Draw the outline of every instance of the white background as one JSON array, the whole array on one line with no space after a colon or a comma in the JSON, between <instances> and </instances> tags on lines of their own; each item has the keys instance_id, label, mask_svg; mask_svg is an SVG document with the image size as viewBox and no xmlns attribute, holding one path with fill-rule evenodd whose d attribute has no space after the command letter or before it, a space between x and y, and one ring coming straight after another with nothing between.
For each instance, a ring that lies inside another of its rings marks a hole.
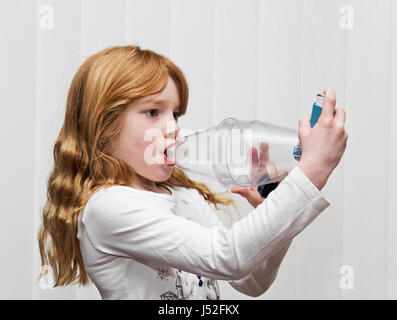
<instances>
[{"instance_id":1,"label":"white background","mask_svg":"<svg viewBox=\"0 0 397 320\"><path fill-rule=\"evenodd\" d=\"M187 114L179 120L182 128L199 129L206 128L229 116L241 119L258 119L296 129L300 118L309 114L316 93L323 88L335 88L337 95L337 106L346 109L349 141L343 160L323 190L332 205L296 237L282 265L275 283L260 299L397 299L397 126L396 99L393 94L397 92L397 3L392 0L153 0L37 0L0 0L0 94L1 111L0 204L1 212L0 235L0 299L98 299L96 287L79 288L75 286L43 290L36 281L40 271L40 257L38 252L37 233L46 196L46 184L52 163L53 145L63 121L67 93L71 80L79 65L90 55L110 45L136 44L166 55L182 68L189 83L190 97ZM52 6L54 15L53 29L40 28L40 8L45 5ZM236 291L226 283L220 282L222 299L253 299ZM350 5L354 14L354 29L341 29L344 14L339 11L345 5ZM354 289L341 289L344 265L351 266L354 273ZM232 220L223 219L228 223L249 212L251 207L238 195L241 200L241 209L230 213Z\"/></svg>"}]
</instances>

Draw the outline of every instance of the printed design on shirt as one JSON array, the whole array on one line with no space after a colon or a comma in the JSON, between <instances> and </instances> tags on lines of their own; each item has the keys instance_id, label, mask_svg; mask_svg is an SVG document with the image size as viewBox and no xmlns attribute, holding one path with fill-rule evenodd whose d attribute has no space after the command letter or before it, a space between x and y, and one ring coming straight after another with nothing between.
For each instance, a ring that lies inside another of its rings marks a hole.
<instances>
[{"instance_id":1,"label":"printed design on shirt","mask_svg":"<svg viewBox=\"0 0 397 320\"><path fill-rule=\"evenodd\" d=\"M185 298L183 292L183 286L182 281L179 270L176 270L176 279L175 283L177 300L185 300Z\"/></svg>"},{"instance_id":2,"label":"printed design on shirt","mask_svg":"<svg viewBox=\"0 0 397 320\"><path fill-rule=\"evenodd\" d=\"M199 279L197 275L179 270L176 270L176 277L175 282L176 294L169 291L160 295L161 300L188 300L192 299L197 300L220 300L220 291L218 285L216 281L210 278L200 277Z\"/></svg>"},{"instance_id":3,"label":"printed design on shirt","mask_svg":"<svg viewBox=\"0 0 397 320\"><path fill-rule=\"evenodd\" d=\"M167 268L164 266L163 266L157 269L157 278L161 279L159 280L164 280L164 279L168 281L168 268Z\"/></svg>"},{"instance_id":4,"label":"printed design on shirt","mask_svg":"<svg viewBox=\"0 0 397 320\"><path fill-rule=\"evenodd\" d=\"M214 279L209 278L207 284L208 288L208 292L211 293L207 295L207 300L219 300L220 298L220 292L218 284Z\"/></svg>"},{"instance_id":5,"label":"printed design on shirt","mask_svg":"<svg viewBox=\"0 0 397 320\"><path fill-rule=\"evenodd\" d=\"M170 291L167 291L167 292L160 295L161 300L177 300L177 295L174 293Z\"/></svg>"}]
</instances>

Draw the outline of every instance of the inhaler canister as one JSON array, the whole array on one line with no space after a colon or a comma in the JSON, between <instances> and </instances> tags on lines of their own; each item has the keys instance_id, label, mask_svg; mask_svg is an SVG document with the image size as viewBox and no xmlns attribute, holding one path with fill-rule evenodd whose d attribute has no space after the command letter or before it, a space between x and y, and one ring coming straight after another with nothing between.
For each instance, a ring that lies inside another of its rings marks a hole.
<instances>
[{"instance_id":1,"label":"inhaler canister","mask_svg":"<svg viewBox=\"0 0 397 320\"><path fill-rule=\"evenodd\" d=\"M310 122L312 128L316 124L321 114L325 96L323 94L319 93L318 93L316 97L315 101L313 104ZM300 141L297 146L294 148L293 153L295 160L300 161L302 155Z\"/></svg>"},{"instance_id":2,"label":"inhaler canister","mask_svg":"<svg viewBox=\"0 0 397 320\"><path fill-rule=\"evenodd\" d=\"M311 120L310 119L311 126L312 128L316 124L321 114L323 105L324 103L324 98L325 98L323 94L317 94L316 99L313 105L312 109Z\"/></svg>"}]
</instances>

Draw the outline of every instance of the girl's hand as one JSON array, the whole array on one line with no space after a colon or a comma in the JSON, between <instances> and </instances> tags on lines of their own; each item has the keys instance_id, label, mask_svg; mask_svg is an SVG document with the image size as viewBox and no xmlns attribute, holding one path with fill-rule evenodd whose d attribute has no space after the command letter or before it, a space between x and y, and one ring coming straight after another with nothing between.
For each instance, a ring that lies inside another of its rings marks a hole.
<instances>
[{"instance_id":1,"label":"girl's hand","mask_svg":"<svg viewBox=\"0 0 397 320\"><path fill-rule=\"evenodd\" d=\"M259 193L257 189L257 187L232 187L231 192L239 194L247 199L248 202L255 208L264 201L264 199Z\"/></svg>"},{"instance_id":2,"label":"girl's hand","mask_svg":"<svg viewBox=\"0 0 397 320\"><path fill-rule=\"evenodd\" d=\"M251 169L251 175L254 181L258 181L266 177L264 181L279 182L283 180L287 176L288 172L283 169L279 170L274 162L270 161L269 156L269 145L266 141L262 141L260 147L260 153L258 158L258 153L256 148L252 146L251 153L252 166ZM257 187L232 187L231 192L239 194L247 199L248 202L255 208L265 200L260 194L257 189Z\"/></svg>"},{"instance_id":3,"label":"girl's hand","mask_svg":"<svg viewBox=\"0 0 397 320\"><path fill-rule=\"evenodd\" d=\"M288 171L284 169L279 169L275 163L270 160L269 153L269 144L265 141L261 141L260 146L260 151L258 157L258 152L256 147L251 147L251 176L254 182L260 185L263 185L259 182L276 183L281 181L288 175Z\"/></svg>"},{"instance_id":4,"label":"girl's hand","mask_svg":"<svg viewBox=\"0 0 397 320\"><path fill-rule=\"evenodd\" d=\"M323 188L332 172L340 161L346 148L348 136L345 127L346 114L345 110L339 108L335 108L336 102L336 98L334 90L330 89L324 91L325 96L323 109L317 123L311 129L310 121L310 117L301 119L299 123L299 136L301 143L302 153L302 157L298 165L300 168L319 190Z\"/></svg>"}]
</instances>

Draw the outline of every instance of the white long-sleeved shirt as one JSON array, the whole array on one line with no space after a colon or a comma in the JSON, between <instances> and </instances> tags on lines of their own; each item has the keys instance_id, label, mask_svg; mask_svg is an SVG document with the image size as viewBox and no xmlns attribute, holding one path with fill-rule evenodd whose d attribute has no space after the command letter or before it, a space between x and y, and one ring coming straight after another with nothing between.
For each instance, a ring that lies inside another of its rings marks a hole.
<instances>
[{"instance_id":1,"label":"white long-sleeved shirt","mask_svg":"<svg viewBox=\"0 0 397 320\"><path fill-rule=\"evenodd\" d=\"M227 280L236 290L251 296L258 296L267 290L275 278L280 265L293 238L299 233L331 203L327 200L298 167L295 167L261 205L227 229L219 222L216 213L196 189L189 189L181 187L171 187L172 194L163 194L146 191L124 186L114 186L97 190L90 198L79 217L78 230L78 237L86 271L100 292L102 299L220 299L219 287L216 280Z\"/></svg>"}]
</instances>

